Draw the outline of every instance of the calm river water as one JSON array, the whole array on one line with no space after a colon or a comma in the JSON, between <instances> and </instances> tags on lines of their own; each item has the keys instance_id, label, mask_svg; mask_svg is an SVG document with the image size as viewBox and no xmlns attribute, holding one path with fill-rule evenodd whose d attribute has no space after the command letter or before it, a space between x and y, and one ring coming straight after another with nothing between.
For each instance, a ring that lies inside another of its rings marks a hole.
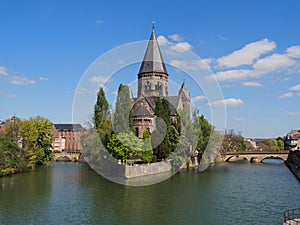
<instances>
[{"instance_id":1,"label":"calm river water","mask_svg":"<svg viewBox=\"0 0 300 225\"><path fill-rule=\"evenodd\" d=\"M124 186L108 181L97 174L85 164L69 163L53 163L28 173L20 174L10 177L0 178L0 224L7 224L201 224L206 225L247 224L252 225L257 224L278 225L283 223L283 210L300 207L300 183L284 164L261 164L239 163L227 163L215 165L201 173L196 170L188 170L182 171L166 181L154 185L142 187L134 187Z\"/></svg>"}]
</instances>

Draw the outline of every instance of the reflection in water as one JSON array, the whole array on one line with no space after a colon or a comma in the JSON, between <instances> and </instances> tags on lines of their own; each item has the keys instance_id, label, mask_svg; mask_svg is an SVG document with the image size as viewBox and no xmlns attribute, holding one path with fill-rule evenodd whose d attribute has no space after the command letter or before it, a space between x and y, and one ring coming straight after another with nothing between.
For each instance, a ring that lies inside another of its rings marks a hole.
<instances>
[{"instance_id":1,"label":"reflection in water","mask_svg":"<svg viewBox=\"0 0 300 225\"><path fill-rule=\"evenodd\" d=\"M141 187L124 186L107 180L97 174L85 164L71 163L54 163L50 165L42 167L32 172L17 175L0 179L1 188L0 193L0 224L223 224L282 224L283 219L282 214L286 209L299 207L300 195L300 184L289 170L282 164L225 163L212 166L200 174L197 170L184 170L167 180L157 184Z\"/></svg>"},{"instance_id":2,"label":"reflection in water","mask_svg":"<svg viewBox=\"0 0 300 225\"><path fill-rule=\"evenodd\" d=\"M284 160L283 160L279 158L267 158L263 160L262 163L269 164L284 164Z\"/></svg>"}]
</instances>

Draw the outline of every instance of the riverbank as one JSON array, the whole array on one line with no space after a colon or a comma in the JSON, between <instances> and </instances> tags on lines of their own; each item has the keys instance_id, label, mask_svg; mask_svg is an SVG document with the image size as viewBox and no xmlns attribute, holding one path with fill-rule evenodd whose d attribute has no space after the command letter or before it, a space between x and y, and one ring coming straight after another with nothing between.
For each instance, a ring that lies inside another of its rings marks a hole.
<instances>
[{"instance_id":1,"label":"riverbank","mask_svg":"<svg viewBox=\"0 0 300 225\"><path fill-rule=\"evenodd\" d=\"M285 162L285 163L287 166L296 177L299 181L300 183L300 151L290 151L288 157L288 158Z\"/></svg>"}]
</instances>

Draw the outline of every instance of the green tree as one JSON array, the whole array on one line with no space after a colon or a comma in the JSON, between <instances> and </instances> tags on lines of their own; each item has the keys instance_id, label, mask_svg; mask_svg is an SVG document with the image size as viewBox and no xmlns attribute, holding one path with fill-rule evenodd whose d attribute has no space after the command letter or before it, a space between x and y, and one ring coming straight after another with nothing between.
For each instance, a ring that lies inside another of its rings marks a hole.
<instances>
[{"instance_id":1,"label":"green tree","mask_svg":"<svg viewBox=\"0 0 300 225\"><path fill-rule=\"evenodd\" d=\"M265 139L261 140L258 147L264 151L277 151L281 150L281 149L282 146L279 145L283 145L282 144L280 139L278 140L276 140L272 138L270 139Z\"/></svg>"},{"instance_id":2,"label":"green tree","mask_svg":"<svg viewBox=\"0 0 300 225\"><path fill-rule=\"evenodd\" d=\"M22 154L22 151L15 141L9 138L4 138L0 137L0 176L4 176L23 171L25 168L24 158Z\"/></svg>"},{"instance_id":3,"label":"green tree","mask_svg":"<svg viewBox=\"0 0 300 225\"><path fill-rule=\"evenodd\" d=\"M170 109L168 101L164 98L163 99L157 98L156 102L155 103L155 110L154 110L157 117L155 121L156 128L154 132L152 134L153 138L152 139L152 145L154 150L155 160L159 160L164 159L168 157L171 151L170 140L169 141L168 131L170 124ZM164 138L161 142L161 136L164 136ZM159 145L156 144L159 143Z\"/></svg>"},{"instance_id":4,"label":"green tree","mask_svg":"<svg viewBox=\"0 0 300 225\"><path fill-rule=\"evenodd\" d=\"M168 128L167 132L168 142L169 140L170 151L173 152L176 148L178 144L179 140L179 134L176 128L172 125L171 124Z\"/></svg>"},{"instance_id":5,"label":"green tree","mask_svg":"<svg viewBox=\"0 0 300 225\"><path fill-rule=\"evenodd\" d=\"M116 105L115 109L113 126L116 133L127 133L134 130L133 127L133 114L131 109L132 105L132 100L130 97L130 90L128 86L123 86L125 85L120 84L118 91L118 97L117 95Z\"/></svg>"},{"instance_id":6,"label":"green tree","mask_svg":"<svg viewBox=\"0 0 300 225\"><path fill-rule=\"evenodd\" d=\"M277 146L279 149L280 150L284 150L284 141L281 139L277 139L276 142L277 142Z\"/></svg>"},{"instance_id":7,"label":"green tree","mask_svg":"<svg viewBox=\"0 0 300 225\"><path fill-rule=\"evenodd\" d=\"M148 129L146 129L143 134L143 141L142 154L142 158L144 162L149 163L152 161L153 155L153 151L151 143L151 135Z\"/></svg>"},{"instance_id":8,"label":"green tree","mask_svg":"<svg viewBox=\"0 0 300 225\"><path fill-rule=\"evenodd\" d=\"M205 115L200 115L202 116L198 117L199 123L199 136L196 148L200 155L204 152L207 146L210 139L212 132L213 134L214 128L207 120L204 116Z\"/></svg>"},{"instance_id":9,"label":"green tree","mask_svg":"<svg viewBox=\"0 0 300 225\"><path fill-rule=\"evenodd\" d=\"M110 119L109 116L109 105L107 100L106 99L104 91L102 87L101 87L97 94L97 99L96 103L94 107L94 120L95 128L97 129L102 127L104 125L102 124L106 122Z\"/></svg>"},{"instance_id":10,"label":"green tree","mask_svg":"<svg viewBox=\"0 0 300 225\"><path fill-rule=\"evenodd\" d=\"M232 129L230 130L226 130L225 133L224 137L221 151L224 153L229 152L238 152L245 151L247 147L244 141L244 140L243 136L239 133L234 133L236 132Z\"/></svg>"},{"instance_id":11,"label":"green tree","mask_svg":"<svg viewBox=\"0 0 300 225\"><path fill-rule=\"evenodd\" d=\"M29 119L22 122L20 134L22 139L22 147L26 153L26 159L28 167L33 168L37 164L44 164L48 161L52 159L53 155L51 149L54 136L54 125L48 119L43 117L38 116Z\"/></svg>"},{"instance_id":12,"label":"green tree","mask_svg":"<svg viewBox=\"0 0 300 225\"><path fill-rule=\"evenodd\" d=\"M127 133L119 133L118 135L114 134L112 134L112 136L107 146L110 153L114 158L119 159L125 162L134 156L142 156L142 153L143 143L131 132Z\"/></svg>"},{"instance_id":13,"label":"green tree","mask_svg":"<svg viewBox=\"0 0 300 225\"><path fill-rule=\"evenodd\" d=\"M106 99L104 91L102 86L97 94L97 99L96 103L94 107L94 125L98 133L103 144L104 144L106 147L112 132L112 127L109 109L109 105L107 100Z\"/></svg>"}]
</instances>

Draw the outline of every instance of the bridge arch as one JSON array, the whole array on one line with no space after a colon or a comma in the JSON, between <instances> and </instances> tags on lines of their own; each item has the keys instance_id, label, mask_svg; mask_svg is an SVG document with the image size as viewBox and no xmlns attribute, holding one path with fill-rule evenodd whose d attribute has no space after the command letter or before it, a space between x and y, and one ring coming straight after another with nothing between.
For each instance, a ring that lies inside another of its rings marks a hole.
<instances>
[{"instance_id":1,"label":"bridge arch","mask_svg":"<svg viewBox=\"0 0 300 225\"><path fill-rule=\"evenodd\" d=\"M285 156L281 156L277 155L279 156L267 155L269 156L265 156L261 157L258 159L259 163L263 163L263 160L268 159L280 159L284 161L288 158Z\"/></svg>"},{"instance_id":2,"label":"bridge arch","mask_svg":"<svg viewBox=\"0 0 300 225\"><path fill-rule=\"evenodd\" d=\"M54 160L54 161L58 161L61 158L67 158L71 161L78 161L79 159L80 153L73 153L64 152L60 153L55 153Z\"/></svg>"},{"instance_id":3,"label":"bridge arch","mask_svg":"<svg viewBox=\"0 0 300 225\"><path fill-rule=\"evenodd\" d=\"M246 156L234 155L230 155L225 158L225 162L231 162L229 161L233 158L239 158L243 160L244 159L250 162L251 159L250 158Z\"/></svg>"},{"instance_id":4,"label":"bridge arch","mask_svg":"<svg viewBox=\"0 0 300 225\"><path fill-rule=\"evenodd\" d=\"M60 161L60 159L65 159L63 158L70 160L68 161L72 161L72 160L69 156L63 155L61 156L59 156L55 158L55 161Z\"/></svg>"}]
</instances>

